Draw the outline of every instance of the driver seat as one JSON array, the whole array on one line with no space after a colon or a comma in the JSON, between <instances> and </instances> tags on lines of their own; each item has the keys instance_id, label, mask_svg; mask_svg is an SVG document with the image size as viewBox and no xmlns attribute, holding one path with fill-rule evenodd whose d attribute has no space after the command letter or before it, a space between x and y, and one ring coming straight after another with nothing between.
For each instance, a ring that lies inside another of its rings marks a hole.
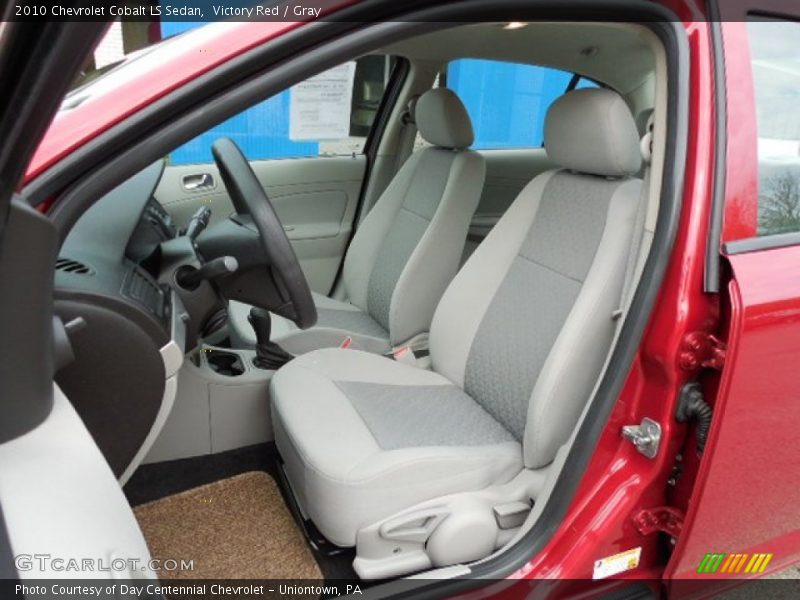
<instances>
[{"instance_id":1,"label":"driver seat","mask_svg":"<svg viewBox=\"0 0 800 600\"><path fill-rule=\"evenodd\" d=\"M470 223L483 189L485 166L482 155L466 149L473 143L472 125L464 106L454 92L446 88L435 88L424 93L416 102L415 117L419 134L433 146L414 152L401 168L359 227L345 256L342 278L348 301L343 302L313 293L319 319L313 328L302 330L287 318L272 315L272 339L291 354L300 354L319 348L340 346L348 336L354 348L377 353L385 353L429 329L432 316L442 294L458 269ZM256 343L255 335L247 319L251 306L232 300L229 307L229 317L234 341L250 348Z\"/></svg>"},{"instance_id":2,"label":"driver seat","mask_svg":"<svg viewBox=\"0 0 800 600\"><path fill-rule=\"evenodd\" d=\"M544 143L550 159L563 168L549 171L531 180L448 287L435 313L430 332L431 371L390 360L381 356L346 349L322 349L295 359L277 371L270 384L272 423L287 479L302 511L326 538L340 546L356 546L357 538L378 526L377 537L391 534L390 520L427 501L444 503L443 496L476 491L508 482L526 469L536 470L551 464L558 448L566 442L587 402L609 352L621 308L629 252L636 235L642 181L634 177L642 164L636 125L623 99L617 93L605 89L574 90L556 101L547 114ZM499 537L491 532L485 546L473 533L460 537L461 542L440 545L422 538L419 552L430 554L436 548L457 553L430 559L435 567L493 552ZM443 521L452 534L462 521L451 515ZM494 526L491 504L485 507L488 523ZM362 556L361 536L358 544L357 570ZM419 539L425 536L420 527L412 530Z\"/></svg>"}]
</instances>

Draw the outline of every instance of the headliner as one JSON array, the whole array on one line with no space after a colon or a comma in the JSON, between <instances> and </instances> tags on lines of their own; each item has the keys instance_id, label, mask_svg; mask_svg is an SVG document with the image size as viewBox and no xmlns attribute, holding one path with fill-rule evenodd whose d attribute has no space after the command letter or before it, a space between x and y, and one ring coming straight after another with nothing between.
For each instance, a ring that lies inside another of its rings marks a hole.
<instances>
[{"instance_id":1,"label":"headliner","mask_svg":"<svg viewBox=\"0 0 800 600\"><path fill-rule=\"evenodd\" d=\"M522 28L509 30L503 29L504 23L487 23L464 25L411 38L384 48L386 52L403 56L411 59L446 62L460 58L479 58L553 67L587 76L626 94L642 84L655 69L655 58L643 27L630 24L596 23L535 22Z\"/></svg>"}]
</instances>

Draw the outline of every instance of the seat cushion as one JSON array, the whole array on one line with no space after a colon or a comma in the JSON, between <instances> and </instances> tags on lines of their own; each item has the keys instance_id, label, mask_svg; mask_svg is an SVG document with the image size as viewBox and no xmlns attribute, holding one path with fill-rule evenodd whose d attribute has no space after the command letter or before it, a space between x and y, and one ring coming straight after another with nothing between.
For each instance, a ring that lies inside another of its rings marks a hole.
<instances>
[{"instance_id":1,"label":"seat cushion","mask_svg":"<svg viewBox=\"0 0 800 600\"><path fill-rule=\"evenodd\" d=\"M352 348L380 354L391 351L388 332L367 313L352 304L335 300L317 293L312 293L317 308L318 318L316 326L306 330L300 330L291 320L272 314L272 339L293 354L301 354L322 348L339 347L347 337L353 338ZM256 340L254 332L247 318L252 306L232 300L229 304L229 325L236 344L247 347L254 347Z\"/></svg>"},{"instance_id":2,"label":"seat cushion","mask_svg":"<svg viewBox=\"0 0 800 600\"><path fill-rule=\"evenodd\" d=\"M392 361L384 357L355 350L325 349L302 355L279 370L272 379L270 391L275 439L290 483L302 510L328 539L341 546L354 546L357 530L425 500L459 492L481 489L489 485L508 481L522 469L521 447L511 434L457 386L436 373Z\"/></svg>"}]
</instances>

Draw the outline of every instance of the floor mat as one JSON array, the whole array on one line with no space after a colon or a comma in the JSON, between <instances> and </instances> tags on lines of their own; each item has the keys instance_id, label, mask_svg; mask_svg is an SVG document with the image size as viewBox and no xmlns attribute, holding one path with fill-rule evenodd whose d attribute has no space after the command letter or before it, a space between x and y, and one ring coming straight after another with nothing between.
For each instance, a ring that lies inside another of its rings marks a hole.
<instances>
[{"instance_id":1,"label":"floor mat","mask_svg":"<svg viewBox=\"0 0 800 600\"><path fill-rule=\"evenodd\" d=\"M134 507L175 494L251 471L264 472L278 482L278 453L273 441L227 451L215 454L140 465L123 489L130 503ZM356 554L352 548L347 551L333 556L312 551L326 580L354 580L358 578L351 565ZM285 490L281 488L281 493L286 503Z\"/></svg>"},{"instance_id":2,"label":"floor mat","mask_svg":"<svg viewBox=\"0 0 800 600\"><path fill-rule=\"evenodd\" d=\"M154 559L194 560L194 570L158 572L161 578L270 579L322 579L322 574L310 550L287 509L275 481L265 472L248 472L138 506L134 510Z\"/></svg>"}]
</instances>

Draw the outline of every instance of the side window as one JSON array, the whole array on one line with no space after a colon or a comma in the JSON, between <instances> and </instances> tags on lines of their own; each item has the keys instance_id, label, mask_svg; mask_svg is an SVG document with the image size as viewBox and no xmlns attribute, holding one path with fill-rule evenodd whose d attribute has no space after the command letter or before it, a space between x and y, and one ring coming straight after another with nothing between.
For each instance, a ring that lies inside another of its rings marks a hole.
<instances>
[{"instance_id":1,"label":"side window","mask_svg":"<svg viewBox=\"0 0 800 600\"><path fill-rule=\"evenodd\" d=\"M758 141L758 236L800 231L800 43L800 23L760 18L753 18L747 23L750 44L756 108Z\"/></svg>"},{"instance_id":2,"label":"side window","mask_svg":"<svg viewBox=\"0 0 800 600\"><path fill-rule=\"evenodd\" d=\"M571 88L598 87L592 80L581 78L573 83L574 74L552 68L488 60L470 59L461 59L449 63L446 73L446 83L463 101L472 120L475 133L474 149L530 148L543 146L544 121L547 111L552 102Z\"/></svg>"},{"instance_id":3,"label":"side window","mask_svg":"<svg viewBox=\"0 0 800 600\"><path fill-rule=\"evenodd\" d=\"M179 165L211 162L210 145L219 137L229 137L237 143L249 160L346 155L362 152L394 65L394 58L386 55L368 55L333 68L310 78L256 105L207 131L172 152L169 157L169 163Z\"/></svg>"}]
</instances>

